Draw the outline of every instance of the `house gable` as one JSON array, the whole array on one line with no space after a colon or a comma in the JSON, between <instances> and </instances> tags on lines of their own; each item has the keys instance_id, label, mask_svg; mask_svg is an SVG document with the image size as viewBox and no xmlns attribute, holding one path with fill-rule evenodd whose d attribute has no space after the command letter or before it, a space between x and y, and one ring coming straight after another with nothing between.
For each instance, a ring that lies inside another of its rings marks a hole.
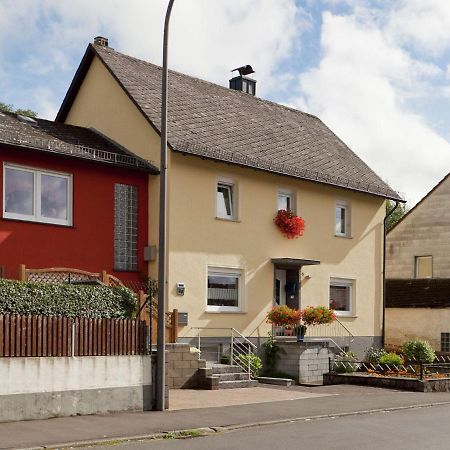
<instances>
[{"instance_id":1,"label":"house gable","mask_svg":"<svg viewBox=\"0 0 450 450\"><path fill-rule=\"evenodd\" d=\"M433 256L433 278L450 278L450 175L448 175L401 220L387 235L387 278L415 278L415 258L421 256Z\"/></svg>"},{"instance_id":2,"label":"house gable","mask_svg":"<svg viewBox=\"0 0 450 450\"><path fill-rule=\"evenodd\" d=\"M155 166L159 167L159 150L160 140L159 136L121 87L117 81L98 57L94 55L90 61L84 63L90 67L81 74L83 78L81 82L74 86L75 93L70 108L65 116L65 123L87 127L92 127L127 148L140 157L152 162Z\"/></svg>"}]
</instances>

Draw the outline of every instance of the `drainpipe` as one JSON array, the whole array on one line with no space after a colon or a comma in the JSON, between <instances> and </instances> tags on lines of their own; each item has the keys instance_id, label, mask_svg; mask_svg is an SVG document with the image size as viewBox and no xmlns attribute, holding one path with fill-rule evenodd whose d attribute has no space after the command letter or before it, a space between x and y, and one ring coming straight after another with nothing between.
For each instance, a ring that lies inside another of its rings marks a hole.
<instances>
[{"instance_id":1,"label":"drainpipe","mask_svg":"<svg viewBox=\"0 0 450 450\"><path fill-rule=\"evenodd\" d=\"M386 273L385 275L386 267L386 243L387 225L387 221L389 217L393 214L399 205L399 201L397 200L395 205L386 215L384 219L383 240L383 267L382 271L383 285L383 305L382 328L382 348L385 344L385 320L386 298Z\"/></svg>"}]
</instances>

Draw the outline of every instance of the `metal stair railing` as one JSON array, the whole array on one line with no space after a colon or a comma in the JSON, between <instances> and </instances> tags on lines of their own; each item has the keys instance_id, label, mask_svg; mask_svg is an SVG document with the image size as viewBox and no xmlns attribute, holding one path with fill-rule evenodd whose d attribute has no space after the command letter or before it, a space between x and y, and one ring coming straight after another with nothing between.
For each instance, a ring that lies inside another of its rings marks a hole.
<instances>
[{"instance_id":1,"label":"metal stair railing","mask_svg":"<svg viewBox=\"0 0 450 450\"><path fill-rule=\"evenodd\" d=\"M332 342L342 353L345 349L342 347L350 348L350 346L354 340L354 336L346 326L338 319L328 324L309 326L306 332L305 338L309 340L322 339L324 338ZM341 344L340 346L337 341Z\"/></svg>"},{"instance_id":2,"label":"metal stair railing","mask_svg":"<svg viewBox=\"0 0 450 450\"><path fill-rule=\"evenodd\" d=\"M228 332L228 336L224 336L230 339L230 364L233 365L235 364L241 367L248 376L250 380L253 377L257 370L253 356L254 356L257 349L256 345L234 328L204 327L193 327L192 329L197 331L197 336L196 336L198 348L199 360L202 354L202 338L207 337L201 333L206 330L211 331L216 331L220 330Z\"/></svg>"}]
</instances>

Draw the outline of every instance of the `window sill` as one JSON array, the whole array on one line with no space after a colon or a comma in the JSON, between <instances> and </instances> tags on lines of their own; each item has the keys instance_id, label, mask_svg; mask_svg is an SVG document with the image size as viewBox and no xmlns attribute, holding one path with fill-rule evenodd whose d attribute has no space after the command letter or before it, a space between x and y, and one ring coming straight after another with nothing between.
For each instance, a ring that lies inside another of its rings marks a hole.
<instances>
[{"instance_id":1,"label":"window sill","mask_svg":"<svg viewBox=\"0 0 450 450\"><path fill-rule=\"evenodd\" d=\"M246 312L242 311L219 311L205 310L205 313L210 314L246 314Z\"/></svg>"},{"instance_id":2,"label":"window sill","mask_svg":"<svg viewBox=\"0 0 450 450\"><path fill-rule=\"evenodd\" d=\"M351 239L352 239L354 238L350 235L339 235L335 234L334 236L338 238Z\"/></svg>"},{"instance_id":3,"label":"window sill","mask_svg":"<svg viewBox=\"0 0 450 450\"><path fill-rule=\"evenodd\" d=\"M353 314L339 314L337 311L336 313L336 317L339 319L354 319L358 318L358 316Z\"/></svg>"},{"instance_id":4,"label":"window sill","mask_svg":"<svg viewBox=\"0 0 450 450\"><path fill-rule=\"evenodd\" d=\"M29 219L16 218L3 216L2 219L6 221L10 221L27 223L32 224L50 226L54 226L68 228L74 228L76 227L72 224L63 224L48 222Z\"/></svg>"},{"instance_id":5,"label":"window sill","mask_svg":"<svg viewBox=\"0 0 450 450\"><path fill-rule=\"evenodd\" d=\"M231 222L240 223L242 222L238 219L232 219L217 217L215 217L215 219L220 221Z\"/></svg>"}]
</instances>

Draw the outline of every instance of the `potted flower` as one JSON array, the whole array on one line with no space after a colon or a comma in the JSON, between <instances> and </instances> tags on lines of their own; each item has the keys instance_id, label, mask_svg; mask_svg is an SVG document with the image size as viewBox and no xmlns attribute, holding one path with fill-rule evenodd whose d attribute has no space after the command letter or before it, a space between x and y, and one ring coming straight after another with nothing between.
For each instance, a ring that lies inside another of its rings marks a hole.
<instances>
[{"instance_id":1,"label":"potted flower","mask_svg":"<svg viewBox=\"0 0 450 450\"><path fill-rule=\"evenodd\" d=\"M279 305L273 307L267 314L267 322L275 326L286 327L284 328L294 329L299 323L301 319L301 311L293 309L285 305Z\"/></svg>"},{"instance_id":2,"label":"potted flower","mask_svg":"<svg viewBox=\"0 0 450 450\"><path fill-rule=\"evenodd\" d=\"M336 316L335 312L331 309L324 306L319 306L315 307L309 306L301 311L302 324L297 327L297 341L303 341L308 326L313 326L317 325L328 324L336 320Z\"/></svg>"},{"instance_id":3,"label":"potted flower","mask_svg":"<svg viewBox=\"0 0 450 450\"><path fill-rule=\"evenodd\" d=\"M304 220L300 217L295 215L292 211L288 210L280 209L274 219L275 225L279 228L283 235L289 239L293 239L302 236L304 231L305 225Z\"/></svg>"}]
</instances>

